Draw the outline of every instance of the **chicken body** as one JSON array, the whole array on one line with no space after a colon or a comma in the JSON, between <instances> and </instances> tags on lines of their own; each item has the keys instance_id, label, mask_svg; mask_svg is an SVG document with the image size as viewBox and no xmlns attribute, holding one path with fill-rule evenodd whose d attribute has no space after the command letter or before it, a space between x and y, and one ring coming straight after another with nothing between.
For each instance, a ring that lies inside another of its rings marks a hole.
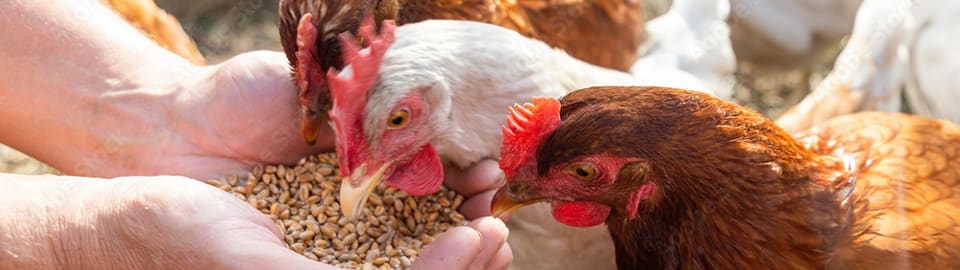
<instances>
[{"instance_id":1,"label":"chicken body","mask_svg":"<svg viewBox=\"0 0 960 270\"><path fill-rule=\"evenodd\" d=\"M797 140L825 162L818 174L825 176L832 174L852 177L856 184L852 197L859 206L854 206L853 227L864 231L859 235L851 235L848 241L839 242L829 265L831 269L953 269L960 267L960 181L960 126L949 122L893 113L867 112L838 117L800 135Z\"/></svg>"},{"instance_id":2,"label":"chicken body","mask_svg":"<svg viewBox=\"0 0 960 270\"><path fill-rule=\"evenodd\" d=\"M584 0L562 1L535 0L515 1L485 0L447 0L425 1L393 0L282 0L280 4L280 36L283 47L293 68L299 89L301 117L301 131L306 141L312 143L315 139L320 125L326 122L325 112L330 109L331 101L326 83L322 76L331 68L342 69L341 50L337 38L341 33L348 32L356 34L362 20L369 12L375 14L378 22L387 19L393 19L399 24L413 23L429 19L469 20L496 24L517 31L524 35L542 40L588 62L613 69L628 70L636 58L643 31L642 6L640 0ZM307 14L311 15L309 25L301 22Z\"/></svg>"},{"instance_id":3,"label":"chicken body","mask_svg":"<svg viewBox=\"0 0 960 270\"><path fill-rule=\"evenodd\" d=\"M641 48L641 57L633 64L631 71L635 76L644 80L644 85L653 85L687 89L696 89L711 93L722 99L731 99L733 95L733 86L735 82L733 74L736 70L736 59L731 42L731 31L726 22L731 8L729 2L725 0L698 1L694 0L674 0L666 13L653 19L646 24L647 35Z\"/></svg>"},{"instance_id":4,"label":"chicken body","mask_svg":"<svg viewBox=\"0 0 960 270\"><path fill-rule=\"evenodd\" d=\"M777 120L778 124L789 132L801 131L840 115L852 112L869 110L898 112L904 110L903 95L912 112L922 115L956 122L960 121L960 111L951 107L960 101L960 85L953 77L960 69L956 61L960 56L950 46L952 33L958 33L956 13L960 12L960 2L953 1L865 0L858 11L853 32L846 46L838 57L830 74L806 97Z\"/></svg>"},{"instance_id":5,"label":"chicken body","mask_svg":"<svg viewBox=\"0 0 960 270\"><path fill-rule=\"evenodd\" d=\"M731 17L732 38L735 51L739 58L769 66L795 66L799 64L809 64L810 56L838 41L850 33L854 23L854 18L859 6L863 0L830 0L818 1L772 0L761 1L749 0L730 0L730 4L735 11Z\"/></svg>"},{"instance_id":6,"label":"chicken body","mask_svg":"<svg viewBox=\"0 0 960 270\"><path fill-rule=\"evenodd\" d=\"M571 92L558 103L559 109L550 110L548 105L527 105L522 120L515 117L504 131L519 135L505 138L501 162L507 176L507 183L494 198L494 213L539 201L551 201L554 206L554 217L568 224L582 226L605 222L615 243L618 268L625 269L950 269L960 267L960 217L960 126L948 122L892 113L863 113L837 118L795 139L761 115L746 108L691 91L665 88L627 87L598 87Z\"/></svg>"},{"instance_id":7,"label":"chicken body","mask_svg":"<svg viewBox=\"0 0 960 270\"><path fill-rule=\"evenodd\" d=\"M492 0L443 0L437 1L393 0L398 2L397 19L399 24L411 23L431 19L468 20L489 23L516 31L525 36L540 40L553 47L561 49L573 57L595 65L627 72L636 59L643 33L642 0L575 0L561 1L539 0L512 1Z\"/></svg>"},{"instance_id":8,"label":"chicken body","mask_svg":"<svg viewBox=\"0 0 960 270\"><path fill-rule=\"evenodd\" d=\"M960 70L960 52L952 48L952 37L960 35L960 17L956 16L960 11L960 2L939 0L941 1L917 1L919 7L915 7L915 11L909 24L915 29L908 38L908 61L906 69L906 77L904 86L906 102L912 112L919 115L949 120L960 124L960 110L956 110L954 106L960 102L960 82L954 77Z\"/></svg>"}]
</instances>

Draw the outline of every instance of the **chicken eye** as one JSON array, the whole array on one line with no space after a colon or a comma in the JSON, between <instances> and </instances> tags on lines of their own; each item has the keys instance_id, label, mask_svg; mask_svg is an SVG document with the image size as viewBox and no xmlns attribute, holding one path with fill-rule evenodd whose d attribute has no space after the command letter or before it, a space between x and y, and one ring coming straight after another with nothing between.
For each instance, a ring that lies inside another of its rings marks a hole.
<instances>
[{"instance_id":1,"label":"chicken eye","mask_svg":"<svg viewBox=\"0 0 960 270\"><path fill-rule=\"evenodd\" d=\"M406 125L409 119L409 113L406 109L402 109L391 114L387 121L388 128L398 128L402 127Z\"/></svg>"},{"instance_id":2,"label":"chicken eye","mask_svg":"<svg viewBox=\"0 0 960 270\"><path fill-rule=\"evenodd\" d=\"M589 164L577 164L570 167L569 170L572 175L581 180L590 181L588 180L593 180L598 176L597 169L593 166Z\"/></svg>"}]
</instances>

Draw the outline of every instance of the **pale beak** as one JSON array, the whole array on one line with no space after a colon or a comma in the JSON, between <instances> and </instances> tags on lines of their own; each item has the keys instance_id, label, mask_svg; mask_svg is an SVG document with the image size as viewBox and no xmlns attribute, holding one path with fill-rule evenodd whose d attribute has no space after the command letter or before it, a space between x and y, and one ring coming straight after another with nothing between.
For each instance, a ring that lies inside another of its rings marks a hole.
<instances>
[{"instance_id":1,"label":"pale beak","mask_svg":"<svg viewBox=\"0 0 960 270\"><path fill-rule=\"evenodd\" d=\"M491 207L491 212L493 217L504 218L515 210L525 206L543 201L546 199L518 199L510 190L508 185L505 185L496 192L492 200Z\"/></svg>"},{"instance_id":2,"label":"pale beak","mask_svg":"<svg viewBox=\"0 0 960 270\"><path fill-rule=\"evenodd\" d=\"M355 169L350 176L342 179L340 190L340 205L343 216L351 220L355 220L359 215L364 207L370 193L376 188L378 184L384 180L384 172L393 162L387 162L370 175L365 174L367 163L362 164Z\"/></svg>"}]
</instances>

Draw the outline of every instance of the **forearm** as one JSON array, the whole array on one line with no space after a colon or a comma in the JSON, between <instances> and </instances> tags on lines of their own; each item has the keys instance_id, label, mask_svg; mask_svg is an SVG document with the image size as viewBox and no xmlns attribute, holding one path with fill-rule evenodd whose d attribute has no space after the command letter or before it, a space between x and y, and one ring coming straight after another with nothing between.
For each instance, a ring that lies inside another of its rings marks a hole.
<instances>
[{"instance_id":1,"label":"forearm","mask_svg":"<svg viewBox=\"0 0 960 270\"><path fill-rule=\"evenodd\" d=\"M118 175L122 171L137 171L137 159L123 156L132 148L156 147L163 150L166 129L156 128L169 124L169 119L145 116L171 115L167 113L148 113L166 110L177 97L173 90L179 79L199 69L185 60L159 47L96 0L54 0L50 1L12 0L0 6L0 63L0 115L5 121L0 127L0 141L36 157L69 174L108 176Z\"/></svg>"},{"instance_id":2,"label":"forearm","mask_svg":"<svg viewBox=\"0 0 960 270\"><path fill-rule=\"evenodd\" d=\"M104 263L117 258L133 258L132 253L127 248L119 246L117 241L109 241L104 233L112 229L97 220L114 215L110 212L120 208L99 208L93 206L103 201L121 197L115 196L106 196L107 182L81 178L50 176L32 176L0 174L0 202L0 208L5 209L0 217L0 269L90 269L98 267L97 263ZM102 250L112 250L118 254L103 254ZM108 205L122 205L119 201Z\"/></svg>"}]
</instances>

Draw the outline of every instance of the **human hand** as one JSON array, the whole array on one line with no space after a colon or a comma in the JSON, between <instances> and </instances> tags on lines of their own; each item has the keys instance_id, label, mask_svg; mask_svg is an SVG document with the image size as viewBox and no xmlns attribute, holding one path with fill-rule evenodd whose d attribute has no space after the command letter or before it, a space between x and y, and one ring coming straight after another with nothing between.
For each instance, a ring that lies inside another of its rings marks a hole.
<instances>
[{"instance_id":1,"label":"human hand","mask_svg":"<svg viewBox=\"0 0 960 270\"><path fill-rule=\"evenodd\" d=\"M485 242L492 235L499 239L496 242L492 241L486 242L479 258L487 261L485 267L482 263L471 265L472 269L506 269L513 259L512 251L509 245L505 242L508 232L502 221L490 217L490 205L494 194L504 181L496 160L485 159L467 168L461 169L451 165L444 166L444 184L467 198L458 210L467 218L475 221L471 224L481 221L491 226L496 225L496 230L491 227L488 231L483 233ZM460 252L455 250L443 249L437 249L452 252ZM417 262L425 262L426 260L417 259Z\"/></svg>"},{"instance_id":2,"label":"human hand","mask_svg":"<svg viewBox=\"0 0 960 270\"><path fill-rule=\"evenodd\" d=\"M159 179L142 188L143 195L137 196L127 216L120 220L133 221L123 227L140 228L141 242L152 241L166 247L155 251L144 251L148 254L198 254L198 258L212 262L198 265L184 265L185 269L206 265L224 269L323 269L328 266L310 260L289 250L284 246L280 232L272 222L260 213L234 197L206 185L189 180ZM487 269L495 253L488 250L494 250L504 243L506 236L506 229L504 224L491 218L473 220L468 226L454 228L440 236L424 250L415 262L414 269ZM196 239L185 243L181 239ZM156 241L162 239L171 241Z\"/></svg>"},{"instance_id":3,"label":"human hand","mask_svg":"<svg viewBox=\"0 0 960 270\"><path fill-rule=\"evenodd\" d=\"M331 266L312 261L288 249L283 242L278 227L265 216L235 197L198 181L180 177L126 177L107 180L72 177L0 175L0 181L11 187L0 199L0 205L14 213L0 218L0 230L22 232L15 236L0 236L0 242L7 252L0 255L0 268L25 269L336 269ZM497 269L506 266L489 251L502 244L506 236L506 229L502 223L491 218L475 220L465 227L453 228L439 237L425 249L415 262L414 269Z\"/></svg>"},{"instance_id":4,"label":"human hand","mask_svg":"<svg viewBox=\"0 0 960 270\"><path fill-rule=\"evenodd\" d=\"M218 177L247 171L251 166L261 164L292 164L306 155L333 149L333 135L328 125L323 129L315 145L309 146L301 139L297 126L299 119L296 104L296 91L291 80L287 60L281 52L257 51L238 55L218 65L199 68L192 76L182 79L170 117L171 127L181 129L173 135L182 137L171 141L180 142L166 146L166 155L151 159L167 159L159 162L152 160L148 162L158 167L147 170L201 178Z\"/></svg>"}]
</instances>

